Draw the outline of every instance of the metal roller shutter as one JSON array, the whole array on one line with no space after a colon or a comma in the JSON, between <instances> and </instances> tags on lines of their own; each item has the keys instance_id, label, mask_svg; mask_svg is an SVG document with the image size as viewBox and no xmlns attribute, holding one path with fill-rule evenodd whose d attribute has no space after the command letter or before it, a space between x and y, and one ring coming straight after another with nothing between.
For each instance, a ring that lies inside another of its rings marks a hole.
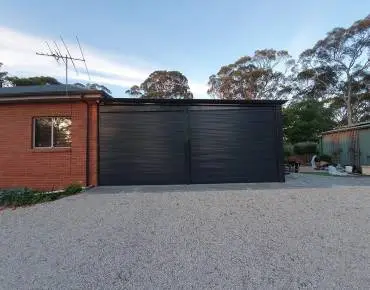
<instances>
[{"instance_id":1,"label":"metal roller shutter","mask_svg":"<svg viewBox=\"0 0 370 290\"><path fill-rule=\"evenodd\" d=\"M276 140L277 136L275 120L275 111L273 107L257 108L243 108L214 110L210 109L189 111L191 148L190 150L191 162L191 183L197 183L254 182L280 181L276 147Z\"/></svg>"},{"instance_id":2,"label":"metal roller shutter","mask_svg":"<svg viewBox=\"0 0 370 290\"><path fill-rule=\"evenodd\" d=\"M218 105L212 104L188 104L184 101L172 100L168 101L152 101L144 100L132 100L133 104L129 105L113 101L113 105L106 105L100 106L99 159L99 185L185 184L194 183L263 182L279 182L284 181L281 113L280 108L275 103ZM128 102L122 99L122 103Z\"/></svg>"},{"instance_id":3,"label":"metal roller shutter","mask_svg":"<svg viewBox=\"0 0 370 290\"><path fill-rule=\"evenodd\" d=\"M100 113L100 159L99 174L100 178L99 183L102 185L124 185L159 184L180 184L189 182L188 167L186 163L184 143L185 129L185 116L184 111L132 111L128 108L121 107L122 111L116 110L109 112L109 107Z\"/></svg>"}]
</instances>

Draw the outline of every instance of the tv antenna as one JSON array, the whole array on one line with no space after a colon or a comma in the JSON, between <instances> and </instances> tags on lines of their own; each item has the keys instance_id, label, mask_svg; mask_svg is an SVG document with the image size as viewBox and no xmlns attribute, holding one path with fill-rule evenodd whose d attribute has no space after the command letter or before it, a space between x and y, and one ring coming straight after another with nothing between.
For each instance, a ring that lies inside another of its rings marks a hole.
<instances>
[{"instance_id":1,"label":"tv antenna","mask_svg":"<svg viewBox=\"0 0 370 290\"><path fill-rule=\"evenodd\" d=\"M77 36L76 37L77 43L80 50L81 56L81 58L72 57L68 47L65 42L61 35L60 39L64 47L65 51L63 54L56 41L53 41L54 46L53 50L52 48L46 40L45 42L49 50L49 53L44 53L36 52L37 55L41 56L52 57L56 60L58 64L60 64L60 60L64 63L65 67L65 75L66 91L67 96L68 94L68 67L70 62L71 62L77 75L78 75L78 71L75 64L75 61L83 62L89 79L90 81L90 76L89 72L81 45L79 40Z\"/></svg>"}]
</instances>

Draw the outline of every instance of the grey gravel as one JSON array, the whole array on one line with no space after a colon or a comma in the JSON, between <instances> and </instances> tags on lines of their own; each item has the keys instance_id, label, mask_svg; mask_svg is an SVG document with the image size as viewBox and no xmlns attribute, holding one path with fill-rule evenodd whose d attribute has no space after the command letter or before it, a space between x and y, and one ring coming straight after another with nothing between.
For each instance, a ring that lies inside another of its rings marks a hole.
<instances>
[{"instance_id":1,"label":"grey gravel","mask_svg":"<svg viewBox=\"0 0 370 290\"><path fill-rule=\"evenodd\" d=\"M299 175L291 175L286 184L244 185L234 185L206 186L168 187L164 190L149 190L155 187L124 187L98 188L82 194L53 202L14 210L5 210L0 213L0 289L146 289L193 288L276 289L325 288L369 289L370 281L370 187L341 185L338 178L334 180L333 186L303 187L305 178L318 183L322 177L303 177Z\"/></svg>"}]
</instances>

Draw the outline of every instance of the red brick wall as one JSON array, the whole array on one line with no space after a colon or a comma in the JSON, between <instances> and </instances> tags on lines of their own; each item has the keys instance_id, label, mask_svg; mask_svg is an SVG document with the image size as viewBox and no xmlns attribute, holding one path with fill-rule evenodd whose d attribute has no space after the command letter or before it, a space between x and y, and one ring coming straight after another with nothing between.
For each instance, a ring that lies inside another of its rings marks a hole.
<instances>
[{"instance_id":1,"label":"red brick wall","mask_svg":"<svg viewBox=\"0 0 370 290\"><path fill-rule=\"evenodd\" d=\"M49 190L62 188L73 182L79 182L86 186L86 152L87 104L83 102L75 102L73 103L36 103L0 104L0 188L15 187L26 186L32 188ZM33 117L39 117L42 116L70 116L72 120L72 144L71 148L65 149L50 149L32 148L32 142L33 134L32 123ZM97 106L96 102L90 102L89 107L90 120L89 125L90 132L89 145L89 185L97 185L97 116Z\"/></svg>"}]
</instances>

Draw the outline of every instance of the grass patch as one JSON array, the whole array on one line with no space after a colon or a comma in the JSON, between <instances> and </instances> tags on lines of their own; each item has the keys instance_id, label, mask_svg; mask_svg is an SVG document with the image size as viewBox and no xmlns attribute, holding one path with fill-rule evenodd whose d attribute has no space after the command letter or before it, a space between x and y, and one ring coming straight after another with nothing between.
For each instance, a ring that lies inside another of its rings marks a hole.
<instances>
[{"instance_id":1,"label":"grass patch","mask_svg":"<svg viewBox=\"0 0 370 290\"><path fill-rule=\"evenodd\" d=\"M72 184L63 190L52 192L44 192L30 189L26 188L13 189L3 190L0 189L0 207L14 207L31 205L40 203L53 201L64 197L76 194L82 191L83 187L79 184Z\"/></svg>"}]
</instances>

